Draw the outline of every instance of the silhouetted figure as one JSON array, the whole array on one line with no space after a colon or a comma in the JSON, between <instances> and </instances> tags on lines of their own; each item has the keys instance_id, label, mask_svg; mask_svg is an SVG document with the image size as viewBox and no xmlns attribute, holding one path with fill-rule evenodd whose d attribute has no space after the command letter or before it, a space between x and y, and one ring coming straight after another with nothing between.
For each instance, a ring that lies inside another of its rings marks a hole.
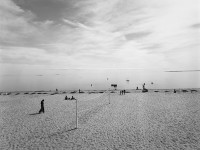
<instances>
[{"instance_id":1,"label":"silhouetted figure","mask_svg":"<svg viewBox=\"0 0 200 150\"><path fill-rule=\"evenodd\" d=\"M79 94L81 92L79 88Z\"/></svg>"},{"instance_id":2,"label":"silhouetted figure","mask_svg":"<svg viewBox=\"0 0 200 150\"><path fill-rule=\"evenodd\" d=\"M56 91L57 93L58 89L56 89Z\"/></svg>"},{"instance_id":3,"label":"silhouetted figure","mask_svg":"<svg viewBox=\"0 0 200 150\"><path fill-rule=\"evenodd\" d=\"M143 85L143 91L145 88L145 82Z\"/></svg>"},{"instance_id":4,"label":"silhouetted figure","mask_svg":"<svg viewBox=\"0 0 200 150\"><path fill-rule=\"evenodd\" d=\"M174 93L176 93L176 90L174 88Z\"/></svg>"},{"instance_id":5,"label":"silhouetted figure","mask_svg":"<svg viewBox=\"0 0 200 150\"><path fill-rule=\"evenodd\" d=\"M66 95L65 100L68 100L68 97Z\"/></svg>"},{"instance_id":6,"label":"silhouetted figure","mask_svg":"<svg viewBox=\"0 0 200 150\"><path fill-rule=\"evenodd\" d=\"M137 86L136 90L139 90Z\"/></svg>"},{"instance_id":7,"label":"silhouetted figure","mask_svg":"<svg viewBox=\"0 0 200 150\"><path fill-rule=\"evenodd\" d=\"M75 100L76 99L72 96L71 100Z\"/></svg>"},{"instance_id":8,"label":"silhouetted figure","mask_svg":"<svg viewBox=\"0 0 200 150\"><path fill-rule=\"evenodd\" d=\"M143 85L143 90L142 91L143 93L148 92L148 89L145 88L145 82Z\"/></svg>"},{"instance_id":9,"label":"silhouetted figure","mask_svg":"<svg viewBox=\"0 0 200 150\"><path fill-rule=\"evenodd\" d=\"M126 92L126 91L127 90L123 90L124 96Z\"/></svg>"},{"instance_id":10,"label":"silhouetted figure","mask_svg":"<svg viewBox=\"0 0 200 150\"><path fill-rule=\"evenodd\" d=\"M41 108L39 112L40 113L44 113L44 98L41 102Z\"/></svg>"},{"instance_id":11,"label":"silhouetted figure","mask_svg":"<svg viewBox=\"0 0 200 150\"><path fill-rule=\"evenodd\" d=\"M122 95L124 94L123 91L124 90L121 91Z\"/></svg>"}]
</instances>

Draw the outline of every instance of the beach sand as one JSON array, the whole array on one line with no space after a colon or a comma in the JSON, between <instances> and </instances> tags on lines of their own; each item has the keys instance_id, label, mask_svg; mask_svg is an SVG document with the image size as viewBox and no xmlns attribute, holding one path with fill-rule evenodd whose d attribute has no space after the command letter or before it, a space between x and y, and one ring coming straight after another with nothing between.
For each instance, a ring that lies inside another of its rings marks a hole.
<instances>
[{"instance_id":1,"label":"beach sand","mask_svg":"<svg viewBox=\"0 0 200 150\"><path fill-rule=\"evenodd\" d=\"M110 94L110 105L108 93L102 96L102 93L95 94L95 93L90 94L86 93L81 94L75 93L73 96L78 99L78 128L76 129L76 100L63 100L67 94L70 98L72 95L68 93L51 95L50 93L46 94L27 94L21 93L17 95L13 94L9 95L0 95L0 149L39 149L43 150L48 149L92 149L129 150L139 150L143 149L145 150L168 149L175 150L179 149L194 150L200 150L200 92L188 92L185 93L181 92L173 93L172 91L160 90L157 94L153 91L146 93L142 93L134 90L124 95L119 95L119 91ZM37 114L40 108L40 101L44 98L45 114Z\"/></svg>"}]
</instances>

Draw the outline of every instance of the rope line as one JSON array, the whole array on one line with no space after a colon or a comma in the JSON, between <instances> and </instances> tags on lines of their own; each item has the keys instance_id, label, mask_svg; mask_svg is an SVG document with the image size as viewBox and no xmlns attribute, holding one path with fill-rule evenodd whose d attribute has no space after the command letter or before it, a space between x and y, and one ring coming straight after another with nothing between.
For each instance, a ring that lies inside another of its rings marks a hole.
<instances>
[{"instance_id":1,"label":"rope line","mask_svg":"<svg viewBox=\"0 0 200 150\"><path fill-rule=\"evenodd\" d=\"M85 102L93 100L99 98L97 99L100 100L105 100L110 92L108 93L106 93L107 91L103 93L104 94L94 98L92 98L88 100L82 100L79 102ZM88 111L94 108L88 108L90 109L86 109L84 110L78 111L78 113L82 113L86 111ZM99 99L101 96L103 98ZM103 96L104 96L105 97L103 97Z\"/></svg>"},{"instance_id":2,"label":"rope line","mask_svg":"<svg viewBox=\"0 0 200 150\"><path fill-rule=\"evenodd\" d=\"M85 98L81 100L78 100L79 102L84 101L84 102L89 101L102 97L107 94L110 94L106 92L108 92L108 90L106 91L102 94L100 95L89 99Z\"/></svg>"}]
</instances>

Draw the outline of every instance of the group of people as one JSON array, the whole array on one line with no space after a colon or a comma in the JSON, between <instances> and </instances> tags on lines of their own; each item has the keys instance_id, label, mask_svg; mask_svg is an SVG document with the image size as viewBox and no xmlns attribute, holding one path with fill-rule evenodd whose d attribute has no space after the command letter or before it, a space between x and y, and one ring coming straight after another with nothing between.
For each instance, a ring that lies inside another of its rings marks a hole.
<instances>
[{"instance_id":1,"label":"group of people","mask_svg":"<svg viewBox=\"0 0 200 150\"><path fill-rule=\"evenodd\" d=\"M75 100L75 98L73 96L70 98L69 99L66 95L65 100Z\"/></svg>"},{"instance_id":2,"label":"group of people","mask_svg":"<svg viewBox=\"0 0 200 150\"><path fill-rule=\"evenodd\" d=\"M120 95L125 95L126 91L127 90L121 90L120 93Z\"/></svg>"}]
</instances>

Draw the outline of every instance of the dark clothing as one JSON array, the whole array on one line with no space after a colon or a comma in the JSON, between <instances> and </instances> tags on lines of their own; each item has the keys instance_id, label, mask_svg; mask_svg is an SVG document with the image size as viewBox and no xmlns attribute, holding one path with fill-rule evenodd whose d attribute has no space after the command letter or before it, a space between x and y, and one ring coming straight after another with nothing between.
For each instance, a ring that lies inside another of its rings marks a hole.
<instances>
[{"instance_id":1,"label":"dark clothing","mask_svg":"<svg viewBox=\"0 0 200 150\"><path fill-rule=\"evenodd\" d=\"M71 100L75 100L76 99L72 96Z\"/></svg>"},{"instance_id":2,"label":"dark clothing","mask_svg":"<svg viewBox=\"0 0 200 150\"><path fill-rule=\"evenodd\" d=\"M42 100L41 103L41 108L39 112L40 113L44 113L44 100Z\"/></svg>"}]
</instances>

